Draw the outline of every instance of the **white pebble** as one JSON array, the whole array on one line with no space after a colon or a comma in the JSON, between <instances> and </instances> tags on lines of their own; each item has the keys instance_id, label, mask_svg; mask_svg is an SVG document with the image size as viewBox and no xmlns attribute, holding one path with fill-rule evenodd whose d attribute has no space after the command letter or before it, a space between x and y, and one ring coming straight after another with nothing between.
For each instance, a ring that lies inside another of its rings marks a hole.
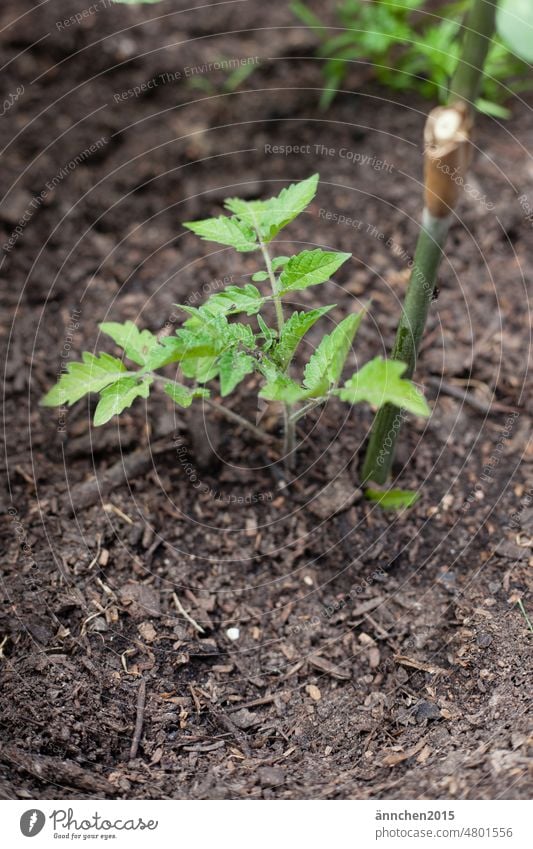
<instances>
[{"instance_id":1,"label":"white pebble","mask_svg":"<svg viewBox=\"0 0 533 849\"><path fill-rule=\"evenodd\" d=\"M239 639L240 635L240 631L238 627L231 627L226 630L226 634L228 638L232 641L235 641Z\"/></svg>"}]
</instances>

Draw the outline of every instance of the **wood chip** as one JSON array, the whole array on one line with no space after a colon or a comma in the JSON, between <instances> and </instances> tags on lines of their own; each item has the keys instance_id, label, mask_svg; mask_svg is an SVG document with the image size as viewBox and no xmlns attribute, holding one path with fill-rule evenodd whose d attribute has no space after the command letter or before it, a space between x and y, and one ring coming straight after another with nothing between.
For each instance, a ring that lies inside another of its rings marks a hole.
<instances>
[{"instance_id":1,"label":"wood chip","mask_svg":"<svg viewBox=\"0 0 533 849\"><path fill-rule=\"evenodd\" d=\"M382 765L386 766L393 767L412 757L422 750L426 744L427 738L424 737L414 746L407 750L399 752L392 752L383 758Z\"/></svg>"},{"instance_id":2,"label":"wood chip","mask_svg":"<svg viewBox=\"0 0 533 849\"><path fill-rule=\"evenodd\" d=\"M317 655L312 655L308 657L308 663L313 667L327 674L333 678L340 680L347 680L351 678L351 673L342 669Z\"/></svg>"},{"instance_id":3,"label":"wood chip","mask_svg":"<svg viewBox=\"0 0 533 849\"><path fill-rule=\"evenodd\" d=\"M431 664L427 664L402 655L394 655L394 660L403 666L412 668L432 674L449 675L449 671L440 667Z\"/></svg>"},{"instance_id":4,"label":"wood chip","mask_svg":"<svg viewBox=\"0 0 533 849\"><path fill-rule=\"evenodd\" d=\"M319 688L314 684L310 684L305 687L306 691L313 701L320 701L321 697L321 692Z\"/></svg>"}]
</instances>

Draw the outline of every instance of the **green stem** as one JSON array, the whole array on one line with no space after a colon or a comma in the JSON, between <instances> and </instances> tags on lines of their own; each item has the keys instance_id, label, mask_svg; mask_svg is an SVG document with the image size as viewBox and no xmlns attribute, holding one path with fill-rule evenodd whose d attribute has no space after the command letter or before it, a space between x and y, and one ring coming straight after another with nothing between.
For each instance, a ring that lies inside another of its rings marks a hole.
<instances>
[{"instance_id":1,"label":"green stem","mask_svg":"<svg viewBox=\"0 0 533 849\"><path fill-rule=\"evenodd\" d=\"M449 228L449 218L439 219L430 216L426 212L423 225L419 235L411 274L391 358L405 362L407 366L405 376L411 378L415 369L418 351L430 305L433 297L437 273L443 251L443 247ZM392 465L396 440L402 424L403 412L391 404L387 404L379 410L375 419L363 467L362 477L363 483L370 480L381 484L385 483Z\"/></svg>"},{"instance_id":2,"label":"green stem","mask_svg":"<svg viewBox=\"0 0 533 849\"><path fill-rule=\"evenodd\" d=\"M474 0L471 5L464 29L463 42L461 54L457 67L450 86L450 100L460 99L473 106L479 94L483 77L483 68L495 28L495 19L497 4L497 0Z\"/></svg>"},{"instance_id":3,"label":"green stem","mask_svg":"<svg viewBox=\"0 0 533 849\"><path fill-rule=\"evenodd\" d=\"M437 274L451 218L436 219L424 209L423 220L416 247L413 267L391 357L407 364L406 376L412 378L428 312L433 296ZM483 77L483 67L494 30L497 0L472 0L465 27L461 55L450 89L451 103L459 99L467 103L469 107L476 101ZM383 485L390 474L397 440L404 416L403 411L392 405L385 405L376 415L372 429L362 472L363 482L372 481Z\"/></svg>"},{"instance_id":4,"label":"green stem","mask_svg":"<svg viewBox=\"0 0 533 849\"><path fill-rule=\"evenodd\" d=\"M284 446L285 464L288 469L294 468L296 456L296 440L295 423L292 418L292 405L285 403L283 407L284 439ZM267 247L261 237L258 227L255 227L261 251L265 262L265 266L269 277L276 314L278 328L280 335L284 325L284 319L282 303L278 293L276 278L272 266L270 255Z\"/></svg>"}]
</instances>

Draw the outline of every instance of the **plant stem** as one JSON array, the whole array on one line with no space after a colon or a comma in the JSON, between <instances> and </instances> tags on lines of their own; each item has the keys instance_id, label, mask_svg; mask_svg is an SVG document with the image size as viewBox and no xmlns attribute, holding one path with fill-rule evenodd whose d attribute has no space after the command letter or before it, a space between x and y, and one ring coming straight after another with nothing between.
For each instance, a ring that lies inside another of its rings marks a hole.
<instances>
[{"instance_id":1,"label":"plant stem","mask_svg":"<svg viewBox=\"0 0 533 849\"><path fill-rule=\"evenodd\" d=\"M295 423L292 418L292 406L284 402L283 407L284 453L286 466L289 470L294 468L296 456ZM284 319L282 303L278 293L276 278L272 266L270 255L267 247L261 237L258 226L256 232L270 282L273 300L275 308L278 328L280 335L284 325Z\"/></svg>"},{"instance_id":2,"label":"plant stem","mask_svg":"<svg viewBox=\"0 0 533 849\"><path fill-rule=\"evenodd\" d=\"M284 325L284 320L282 304L277 291L277 285L275 275L273 271L270 255L267 247L262 240L258 231L257 234L262 254L265 262L265 266L268 274L272 292L273 301L275 306L278 329L280 333Z\"/></svg>"},{"instance_id":3,"label":"plant stem","mask_svg":"<svg viewBox=\"0 0 533 849\"><path fill-rule=\"evenodd\" d=\"M291 416L291 421L295 424L303 417L309 412L324 403L324 397L319 399L314 399L310 402L295 411Z\"/></svg>"},{"instance_id":4,"label":"plant stem","mask_svg":"<svg viewBox=\"0 0 533 849\"><path fill-rule=\"evenodd\" d=\"M415 252L413 267L391 357L407 363L406 377L413 377L419 347L433 295L439 266L451 219L451 209L444 209L440 218L433 215L425 207ZM483 67L494 30L497 0L472 0L464 31L461 55L450 89L451 102L462 101L470 109L477 98L483 75ZM383 485L389 476L393 462L396 444L404 416L403 411L392 405L386 405L378 411L374 421L362 471L362 482L374 481Z\"/></svg>"},{"instance_id":5,"label":"plant stem","mask_svg":"<svg viewBox=\"0 0 533 849\"><path fill-rule=\"evenodd\" d=\"M411 378L415 369L418 350L425 325L428 312L433 296L437 272L449 226L449 219L437 219L426 213L418 240L410 279L397 332L395 344L391 354L392 359L404 361L407 365L405 377ZM370 480L380 484L385 483L392 465L396 440L402 423L403 412L393 405L388 404L380 409L375 419L363 467L362 478L363 482Z\"/></svg>"},{"instance_id":6,"label":"plant stem","mask_svg":"<svg viewBox=\"0 0 533 849\"><path fill-rule=\"evenodd\" d=\"M471 4L464 30L462 50L455 73L450 86L450 100L461 100L473 107L477 99L483 78L483 68L495 28L495 18L498 0L475 0Z\"/></svg>"}]
</instances>

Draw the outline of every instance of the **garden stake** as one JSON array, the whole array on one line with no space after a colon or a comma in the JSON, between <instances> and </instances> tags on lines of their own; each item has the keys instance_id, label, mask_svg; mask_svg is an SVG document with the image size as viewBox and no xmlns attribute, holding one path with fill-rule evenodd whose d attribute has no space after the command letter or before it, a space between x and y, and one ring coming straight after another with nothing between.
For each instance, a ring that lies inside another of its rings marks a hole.
<instances>
[{"instance_id":1,"label":"garden stake","mask_svg":"<svg viewBox=\"0 0 533 849\"><path fill-rule=\"evenodd\" d=\"M496 1L474 0L466 24L461 57L450 87L450 104L446 107L438 107L429 113L424 132L424 207L421 227L415 251L413 266L391 357L407 364L406 377L411 378L415 370L417 356L430 305L433 299L437 275L452 216L470 159L470 136L472 124L472 105L476 99L482 79L484 61L489 48L495 25ZM396 443L404 415L404 410L387 403L376 414L363 466L362 477L363 482L385 483L390 474Z\"/></svg>"}]
</instances>

